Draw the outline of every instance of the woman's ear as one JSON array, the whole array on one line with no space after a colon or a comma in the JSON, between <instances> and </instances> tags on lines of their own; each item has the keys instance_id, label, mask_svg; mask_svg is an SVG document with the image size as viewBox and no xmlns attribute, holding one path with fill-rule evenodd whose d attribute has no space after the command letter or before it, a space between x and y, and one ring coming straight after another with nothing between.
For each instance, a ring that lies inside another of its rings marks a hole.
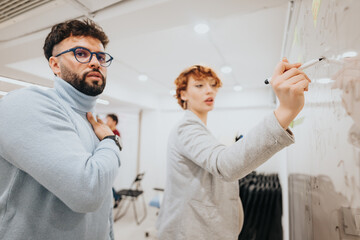
<instances>
[{"instance_id":1,"label":"woman's ear","mask_svg":"<svg viewBox=\"0 0 360 240\"><path fill-rule=\"evenodd\" d=\"M182 90L181 89L180 94L181 100L185 101L189 100L187 99L187 95L186 91Z\"/></svg>"},{"instance_id":2,"label":"woman's ear","mask_svg":"<svg viewBox=\"0 0 360 240\"><path fill-rule=\"evenodd\" d=\"M49 65L53 72L56 76L61 77L60 74L60 72L59 59L53 56L49 58Z\"/></svg>"}]
</instances>

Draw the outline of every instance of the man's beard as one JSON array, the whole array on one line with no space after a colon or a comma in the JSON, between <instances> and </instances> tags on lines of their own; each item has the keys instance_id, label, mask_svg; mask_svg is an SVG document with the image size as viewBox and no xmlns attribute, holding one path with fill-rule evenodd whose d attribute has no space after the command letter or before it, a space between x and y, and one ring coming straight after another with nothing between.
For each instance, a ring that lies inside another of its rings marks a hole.
<instances>
[{"instance_id":1,"label":"man's beard","mask_svg":"<svg viewBox=\"0 0 360 240\"><path fill-rule=\"evenodd\" d=\"M81 76L80 76L76 73L73 72L66 67L62 66L60 67L62 79L66 81L71 84L74 88L83 93L90 96L96 96L102 93L105 87L106 83L106 79L103 75L99 70L94 68L90 71L86 72ZM97 72L101 74L102 78L102 84L100 85L96 85L98 84L94 83L91 85L90 84L86 82L86 76L92 72Z\"/></svg>"}]
</instances>

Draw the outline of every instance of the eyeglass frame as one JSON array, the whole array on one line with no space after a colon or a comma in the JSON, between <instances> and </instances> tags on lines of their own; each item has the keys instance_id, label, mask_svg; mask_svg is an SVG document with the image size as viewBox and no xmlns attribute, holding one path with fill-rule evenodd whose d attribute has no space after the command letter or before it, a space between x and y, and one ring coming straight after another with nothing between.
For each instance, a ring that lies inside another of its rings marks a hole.
<instances>
[{"instance_id":1,"label":"eyeglass frame","mask_svg":"<svg viewBox=\"0 0 360 240\"><path fill-rule=\"evenodd\" d=\"M75 47L70 49L69 49L62 52L54 56L55 57L57 57L61 55L69 52L73 52L74 56L75 59L80 63L84 64L89 63L92 59L94 53L96 56L96 58L99 62L101 66L105 67L109 67L111 65L112 61L114 58L109 54L105 52L93 52L88 49L84 47ZM81 49L86 50L91 53L89 60L86 62L80 62L77 58L75 52L77 49ZM106 54L110 56L110 59L104 63L110 62L108 66L103 66L99 60L99 54Z\"/></svg>"}]
</instances>

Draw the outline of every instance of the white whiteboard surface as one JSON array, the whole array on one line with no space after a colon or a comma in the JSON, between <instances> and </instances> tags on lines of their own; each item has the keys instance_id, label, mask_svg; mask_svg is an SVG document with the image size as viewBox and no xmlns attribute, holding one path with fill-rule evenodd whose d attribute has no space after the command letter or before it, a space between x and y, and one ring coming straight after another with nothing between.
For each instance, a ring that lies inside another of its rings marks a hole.
<instances>
[{"instance_id":1,"label":"white whiteboard surface","mask_svg":"<svg viewBox=\"0 0 360 240\"><path fill-rule=\"evenodd\" d=\"M306 99L305 107L294 122L293 131L295 135L296 143L287 149L289 185L290 239L302 240L311 239L327 240L338 239L360 239L360 68L360 1L342 0L303 0L294 2L284 54L291 62L304 62L324 56L328 59L310 68L305 71L312 80ZM323 85L324 81L330 81Z\"/></svg>"}]
</instances>

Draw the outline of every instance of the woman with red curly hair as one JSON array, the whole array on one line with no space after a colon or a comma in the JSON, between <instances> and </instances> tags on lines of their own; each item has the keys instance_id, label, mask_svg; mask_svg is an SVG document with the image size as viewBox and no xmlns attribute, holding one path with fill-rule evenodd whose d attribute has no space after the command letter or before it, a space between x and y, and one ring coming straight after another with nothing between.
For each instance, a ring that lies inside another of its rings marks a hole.
<instances>
[{"instance_id":1,"label":"woman with red curly hair","mask_svg":"<svg viewBox=\"0 0 360 240\"><path fill-rule=\"evenodd\" d=\"M170 134L168 143L167 160L167 179L163 200L157 225L159 240L207 240L211 239L232 240L237 239L243 223L243 211L239 195L238 179L242 178L259 166L280 150L294 142L293 134L287 128L291 122L301 110L304 104L304 94L310 81L304 73L297 69L301 64L291 64L285 59L276 66L272 79L271 84L280 102L279 107L272 113L266 117L241 140L228 147L218 142L206 127L207 115L214 107L214 102L218 89L223 84L212 69L204 66L196 65L184 70L175 81L176 87L176 97L180 106L185 110L184 116Z\"/></svg>"}]
</instances>

